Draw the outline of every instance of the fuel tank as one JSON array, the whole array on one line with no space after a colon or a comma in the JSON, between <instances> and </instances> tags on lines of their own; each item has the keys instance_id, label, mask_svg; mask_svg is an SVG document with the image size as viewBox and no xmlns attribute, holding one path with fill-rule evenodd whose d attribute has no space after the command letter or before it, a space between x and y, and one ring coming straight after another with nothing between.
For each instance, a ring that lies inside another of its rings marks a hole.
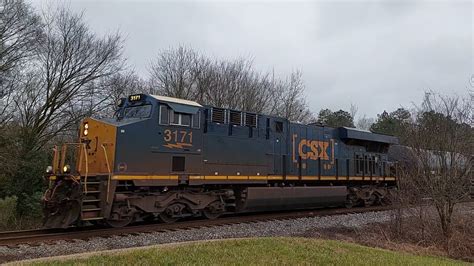
<instances>
[{"instance_id":1,"label":"fuel tank","mask_svg":"<svg viewBox=\"0 0 474 266\"><path fill-rule=\"evenodd\" d=\"M346 186L324 186L320 187L251 187L242 191L240 205L238 203L238 208L240 212L250 212L276 210L286 210L312 208L323 207L342 206L346 200L347 190Z\"/></svg>"}]
</instances>

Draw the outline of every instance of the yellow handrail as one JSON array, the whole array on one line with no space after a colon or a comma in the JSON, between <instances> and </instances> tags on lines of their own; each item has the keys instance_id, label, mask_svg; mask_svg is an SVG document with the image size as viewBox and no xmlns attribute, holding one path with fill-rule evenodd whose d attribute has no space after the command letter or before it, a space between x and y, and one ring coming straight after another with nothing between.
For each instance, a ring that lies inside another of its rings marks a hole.
<instances>
[{"instance_id":1,"label":"yellow handrail","mask_svg":"<svg viewBox=\"0 0 474 266\"><path fill-rule=\"evenodd\" d=\"M52 164L53 169L53 173L57 173L55 172L59 170L59 161L58 146L55 145L53 148L53 153L54 151L53 158L53 166Z\"/></svg>"},{"instance_id":2,"label":"yellow handrail","mask_svg":"<svg viewBox=\"0 0 474 266\"><path fill-rule=\"evenodd\" d=\"M85 156L84 155L85 161L85 169L84 186L84 191L87 196L88 191L87 188L88 169L88 158L86 144L82 143L84 144L82 145ZM81 158L81 166L82 164L82 156Z\"/></svg>"},{"instance_id":3,"label":"yellow handrail","mask_svg":"<svg viewBox=\"0 0 474 266\"><path fill-rule=\"evenodd\" d=\"M111 171L110 166L106 149L103 143L102 145L101 145L104 151L107 167L108 171L108 175L107 190L106 202L109 203L109 193L110 189L111 175Z\"/></svg>"}]
</instances>

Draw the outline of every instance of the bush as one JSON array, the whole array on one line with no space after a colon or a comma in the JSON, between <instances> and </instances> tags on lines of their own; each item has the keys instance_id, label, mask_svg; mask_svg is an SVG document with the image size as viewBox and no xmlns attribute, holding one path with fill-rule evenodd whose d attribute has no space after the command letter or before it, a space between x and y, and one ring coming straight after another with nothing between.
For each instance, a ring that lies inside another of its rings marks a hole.
<instances>
[{"instance_id":1,"label":"bush","mask_svg":"<svg viewBox=\"0 0 474 266\"><path fill-rule=\"evenodd\" d=\"M3 199L0 199L0 228L6 228L11 227L11 223L15 223L16 213L17 203L18 199L15 195L11 197L7 197Z\"/></svg>"},{"instance_id":2,"label":"bush","mask_svg":"<svg viewBox=\"0 0 474 266\"><path fill-rule=\"evenodd\" d=\"M31 195L25 194L27 193L22 193L21 196L20 200L18 202L18 210L22 210L22 211L21 215L23 219L32 220L37 220L37 219L41 220L42 214L42 209L41 200L43 193L41 192L36 192Z\"/></svg>"}]
</instances>

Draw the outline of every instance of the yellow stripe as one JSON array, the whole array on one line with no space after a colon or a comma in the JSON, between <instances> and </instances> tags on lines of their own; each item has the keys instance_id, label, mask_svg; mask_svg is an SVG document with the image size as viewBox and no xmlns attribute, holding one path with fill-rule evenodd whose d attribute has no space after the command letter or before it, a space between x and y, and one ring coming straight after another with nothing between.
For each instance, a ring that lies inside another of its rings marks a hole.
<instances>
[{"instance_id":1,"label":"yellow stripe","mask_svg":"<svg viewBox=\"0 0 474 266\"><path fill-rule=\"evenodd\" d=\"M250 177L246 176L227 176L227 179L232 180L246 180Z\"/></svg>"},{"instance_id":2,"label":"yellow stripe","mask_svg":"<svg viewBox=\"0 0 474 266\"><path fill-rule=\"evenodd\" d=\"M336 177L334 176L321 176L320 180L336 180Z\"/></svg>"},{"instance_id":3,"label":"yellow stripe","mask_svg":"<svg viewBox=\"0 0 474 266\"><path fill-rule=\"evenodd\" d=\"M204 176L204 179L209 180L220 180L225 179L228 177L226 176L220 176L216 175L214 176Z\"/></svg>"},{"instance_id":4,"label":"yellow stripe","mask_svg":"<svg viewBox=\"0 0 474 266\"><path fill-rule=\"evenodd\" d=\"M192 175L188 177L192 180L254 180L283 180L283 176L274 175L266 176L263 175L259 176L244 176L246 175L238 176L223 176L219 175L211 176ZM111 180L178 180L178 175L114 175ZM321 179L317 176L302 176L302 180L340 180L342 181L347 180L347 176L341 176L337 178L334 176L321 176ZM350 176L349 180L369 181L371 177L354 176ZM394 177L386 177L374 176L371 180L380 180L393 181L397 179ZM300 178L298 176L290 175L286 176L286 180L297 180ZM49 180L55 180L57 176L50 176Z\"/></svg>"},{"instance_id":5,"label":"yellow stripe","mask_svg":"<svg viewBox=\"0 0 474 266\"><path fill-rule=\"evenodd\" d=\"M117 175L112 177L112 180L177 180L179 176L175 175Z\"/></svg>"},{"instance_id":6,"label":"yellow stripe","mask_svg":"<svg viewBox=\"0 0 474 266\"><path fill-rule=\"evenodd\" d=\"M267 176L249 176L248 179L253 180L267 180ZM271 176L268 176L269 179Z\"/></svg>"},{"instance_id":7,"label":"yellow stripe","mask_svg":"<svg viewBox=\"0 0 474 266\"><path fill-rule=\"evenodd\" d=\"M281 180L284 178L281 176L268 176L268 180Z\"/></svg>"},{"instance_id":8,"label":"yellow stripe","mask_svg":"<svg viewBox=\"0 0 474 266\"><path fill-rule=\"evenodd\" d=\"M57 177L53 175L52 177L51 175L49 179L52 180L56 180Z\"/></svg>"}]
</instances>

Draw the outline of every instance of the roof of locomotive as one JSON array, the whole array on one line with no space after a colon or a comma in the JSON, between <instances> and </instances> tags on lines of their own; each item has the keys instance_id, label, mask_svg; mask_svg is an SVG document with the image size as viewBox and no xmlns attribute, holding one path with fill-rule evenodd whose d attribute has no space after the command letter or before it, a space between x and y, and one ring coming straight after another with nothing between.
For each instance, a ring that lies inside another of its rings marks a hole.
<instances>
[{"instance_id":1,"label":"roof of locomotive","mask_svg":"<svg viewBox=\"0 0 474 266\"><path fill-rule=\"evenodd\" d=\"M154 95L149 95L152 97L160 101L161 101L180 104L193 106L196 107L203 107L202 105L194 101L171 97L166 96Z\"/></svg>"}]
</instances>

